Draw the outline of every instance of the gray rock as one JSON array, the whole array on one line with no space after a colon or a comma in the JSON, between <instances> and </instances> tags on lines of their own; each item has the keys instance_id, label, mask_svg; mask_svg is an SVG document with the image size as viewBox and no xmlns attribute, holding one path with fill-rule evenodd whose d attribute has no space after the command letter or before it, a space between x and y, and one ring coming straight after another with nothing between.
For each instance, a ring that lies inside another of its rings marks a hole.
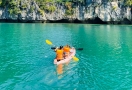
<instances>
[{"instance_id":1,"label":"gray rock","mask_svg":"<svg viewBox=\"0 0 132 90\"><path fill-rule=\"evenodd\" d=\"M122 1L108 2L108 0L86 0L86 6L82 6L80 5L74 6L74 14L70 16L66 15L65 14L66 9L64 5L56 4L56 11L52 12L53 13L48 13L43 11L43 15L42 16L39 12L40 9L36 2L34 0L26 1L28 0L25 0L21 1L21 4L27 4L27 8L25 10L21 10L21 13L17 15L12 14L11 16L8 12L8 8L0 8L0 19L7 19L18 20L16 19L23 20L34 20L32 21L39 20L59 20L63 19L72 20L78 19L78 20L82 21L90 19L95 19L97 17L101 19L103 21L109 22L110 21L123 21L125 19L132 20L132 17L131 8L124 6L124 5ZM33 11L31 12L32 7L34 7ZM20 6L21 5L18 5L18 9Z\"/></svg>"}]
</instances>

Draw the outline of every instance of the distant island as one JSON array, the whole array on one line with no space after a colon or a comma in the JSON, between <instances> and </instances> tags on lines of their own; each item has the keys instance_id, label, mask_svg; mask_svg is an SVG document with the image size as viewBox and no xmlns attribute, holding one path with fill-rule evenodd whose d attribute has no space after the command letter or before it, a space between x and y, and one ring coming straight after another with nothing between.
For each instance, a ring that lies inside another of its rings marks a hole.
<instances>
[{"instance_id":1,"label":"distant island","mask_svg":"<svg viewBox=\"0 0 132 90\"><path fill-rule=\"evenodd\" d=\"M36 22L45 23L79 23L98 24L132 24L132 0L0 0L0 22L15 22L20 23L18 22L32 23Z\"/></svg>"}]
</instances>

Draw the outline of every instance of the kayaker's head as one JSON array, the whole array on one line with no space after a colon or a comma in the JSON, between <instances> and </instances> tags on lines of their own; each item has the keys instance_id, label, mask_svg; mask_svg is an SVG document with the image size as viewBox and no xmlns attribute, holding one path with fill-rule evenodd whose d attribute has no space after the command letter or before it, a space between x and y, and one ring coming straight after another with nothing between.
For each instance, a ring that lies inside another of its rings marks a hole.
<instances>
[{"instance_id":1,"label":"kayaker's head","mask_svg":"<svg viewBox=\"0 0 132 90\"><path fill-rule=\"evenodd\" d=\"M70 48L70 47L67 43L66 47Z\"/></svg>"},{"instance_id":2,"label":"kayaker's head","mask_svg":"<svg viewBox=\"0 0 132 90\"><path fill-rule=\"evenodd\" d=\"M62 46L61 45L59 49L62 49L64 47Z\"/></svg>"}]
</instances>

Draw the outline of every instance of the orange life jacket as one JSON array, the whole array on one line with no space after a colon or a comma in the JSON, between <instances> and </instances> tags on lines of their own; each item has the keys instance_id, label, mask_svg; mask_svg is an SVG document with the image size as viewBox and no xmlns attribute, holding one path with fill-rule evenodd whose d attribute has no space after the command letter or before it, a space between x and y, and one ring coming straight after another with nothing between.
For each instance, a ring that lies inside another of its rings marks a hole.
<instances>
[{"instance_id":1,"label":"orange life jacket","mask_svg":"<svg viewBox=\"0 0 132 90\"><path fill-rule=\"evenodd\" d=\"M64 52L70 52L70 48L65 46L64 49L63 47Z\"/></svg>"},{"instance_id":2,"label":"orange life jacket","mask_svg":"<svg viewBox=\"0 0 132 90\"><path fill-rule=\"evenodd\" d=\"M66 46L63 48L64 52L64 57L68 57L70 53L70 48Z\"/></svg>"},{"instance_id":3,"label":"orange life jacket","mask_svg":"<svg viewBox=\"0 0 132 90\"><path fill-rule=\"evenodd\" d=\"M56 56L57 54L56 59L58 60L62 60L63 58L63 50L58 50L60 49L56 50Z\"/></svg>"}]
</instances>

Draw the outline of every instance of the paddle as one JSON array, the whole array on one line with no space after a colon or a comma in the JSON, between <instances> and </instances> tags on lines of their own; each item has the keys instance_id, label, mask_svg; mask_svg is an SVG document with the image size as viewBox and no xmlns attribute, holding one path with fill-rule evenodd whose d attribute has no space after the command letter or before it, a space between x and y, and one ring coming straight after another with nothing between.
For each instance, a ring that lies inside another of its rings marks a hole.
<instances>
[{"instance_id":1,"label":"paddle","mask_svg":"<svg viewBox=\"0 0 132 90\"><path fill-rule=\"evenodd\" d=\"M53 45L51 41L50 40L46 40L46 43L49 45ZM76 57L74 56L72 57L74 61L78 61L80 60ZM52 46L51 49L53 48ZM55 50L55 47L54 48ZM80 48L80 50L81 50L81 49Z\"/></svg>"},{"instance_id":2,"label":"paddle","mask_svg":"<svg viewBox=\"0 0 132 90\"><path fill-rule=\"evenodd\" d=\"M53 45L51 41L50 40L46 40L46 43L49 45Z\"/></svg>"},{"instance_id":3,"label":"paddle","mask_svg":"<svg viewBox=\"0 0 132 90\"><path fill-rule=\"evenodd\" d=\"M83 48L76 48L76 50L83 50ZM56 49L56 47L51 47L51 49Z\"/></svg>"},{"instance_id":4,"label":"paddle","mask_svg":"<svg viewBox=\"0 0 132 90\"><path fill-rule=\"evenodd\" d=\"M79 61L79 59L75 56L72 57L74 61Z\"/></svg>"}]
</instances>

